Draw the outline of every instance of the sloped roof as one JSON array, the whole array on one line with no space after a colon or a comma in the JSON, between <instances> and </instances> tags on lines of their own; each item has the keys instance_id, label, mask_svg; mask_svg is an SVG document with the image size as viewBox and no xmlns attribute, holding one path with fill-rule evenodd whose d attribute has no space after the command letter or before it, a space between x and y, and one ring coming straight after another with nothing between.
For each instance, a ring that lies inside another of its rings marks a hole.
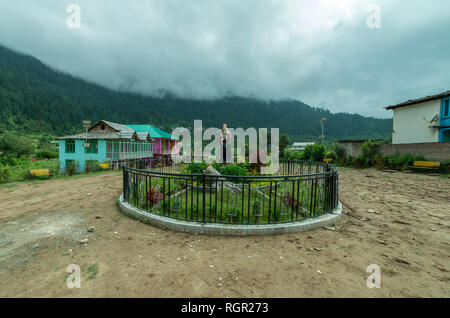
<instances>
[{"instance_id":1,"label":"sloped roof","mask_svg":"<svg viewBox=\"0 0 450 318\"><path fill-rule=\"evenodd\" d=\"M152 139L151 133L147 132L139 132L125 125L115 123L103 120L101 120L89 128L88 133L83 133L67 136L57 138L58 140L65 139L98 139L121 140L129 140L134 139L142 141L148 140L149 141L156 141ZM104 123L116 131L114 132L110 132L90 131L100 123Z\"/></svg>"},{"instance_id":2,"label":"sloped roof","mask_svg":"<svg viewBox=\"0 0 450 318\"><path fill-rule=\"evenodd\" d=\"M176 138L170 134L152 125L127 125L129 128L141 133L145 132L150 134L152 138L161 138L165 139L178 140L178 138Z\"/></svg>"},{"instance_id":3,"label":"sloped roof","mask_svg":"<svg viewBox=\"0 0 450 318\"><path fill-rule=\"evenodd\" d=\"M417 104L422 103L433 100L438 99L444 98L450 96L450 90L448 91L438 94L411 100L395 105L387 106L386 109L387 110L395 109L396 108L408 106Z\"/></svg>"},{"instance_id":4,"label":"sloped roof","mask_svg":"<svg viewBox=\"0 0 450 318\"><path fill-rule=\"evenodd\" d=\"M94 127L99 123L102 122L106 123L107 125L116 130L119 132L126 133L134 133L135 130L125 125L115 123L103 120L97 123L90 128L90 129Z\"/></svg>"}]
</instances>

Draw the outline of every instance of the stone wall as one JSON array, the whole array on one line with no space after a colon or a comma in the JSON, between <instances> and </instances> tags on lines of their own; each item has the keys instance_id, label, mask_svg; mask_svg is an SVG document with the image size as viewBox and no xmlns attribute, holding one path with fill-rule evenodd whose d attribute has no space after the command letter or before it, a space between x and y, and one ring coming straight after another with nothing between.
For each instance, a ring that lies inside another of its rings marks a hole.
<instances>
[{"instance_id":1,"label":"stone wall","mask_svg":"<svg viewBox=\"0 0 450 318\"><path fill-rule=\"evenodd\" d=\"M410 154L423 156L427 160L443 162L442 161L450 160L450 142L446 142L444 143L425 143L403 144L386 144L380 145L379 149L379 153L383 155L395 155L396 153L403 154Z\"/></svg>"},{"instance_id":2,"label":"stone wall","mask_svg":"<svg viewBox=\"0 0 450 318\"><path fill-rule=\"evenodd\" d=\"M403 144L381 144L379 147L379 154L386 156L388 155L405 154L419 155L425 158L426 160L444 162L442 161L450 160L450 142L446 142L442 143L425 143ZM361 142L347 142L345 143L341 143L341 145L346 151L346 156L350 156L354 157L361 154Z\"/></svg>"},{"instance_id":3,"label":"stone wall","mask_svg":"<svg viewBox=\"0 0 450 318\"><path fill-rule=\"evenodd\" d=\"M340 145L344 150L345 148L345 155L346 157L350 156L355 157L361 154L361 150L360 150L362 143L363 142L356 141L354 142L341 142Z\"/></svg>"}]
</instances>

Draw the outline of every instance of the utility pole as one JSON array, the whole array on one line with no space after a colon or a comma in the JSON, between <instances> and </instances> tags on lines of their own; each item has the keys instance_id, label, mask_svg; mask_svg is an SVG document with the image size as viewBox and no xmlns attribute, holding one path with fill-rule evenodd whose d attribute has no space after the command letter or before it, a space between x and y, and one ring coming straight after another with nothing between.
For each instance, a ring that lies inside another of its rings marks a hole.
<instances>
[{"instance_id":1,"label":"utility pole","mask_svg":"<svg viewBox=\"0 0 450 318\"><path fill-rule=\"evenodd\" d=\"M83 126L85 129L86 133L85 138L85 142L83 146L84 150L84 169L85 173L87 171L86 160L86 150L90 145L88 143L88 129L89 129L91 125L91 121L83 121Z\"/></svg>"},{"instance_id":2,"label":"utility pole","mask_svg":"<svg viewBox=\"0 0 450 318\"><path fill-rule=\"evenodd\" d=\"M327 118L324 118L319 121L319 122L321 126L322 132L321 138L322 142L322 146L324 142L324 124L327 120Z\"/></svg>"}]
</instances>

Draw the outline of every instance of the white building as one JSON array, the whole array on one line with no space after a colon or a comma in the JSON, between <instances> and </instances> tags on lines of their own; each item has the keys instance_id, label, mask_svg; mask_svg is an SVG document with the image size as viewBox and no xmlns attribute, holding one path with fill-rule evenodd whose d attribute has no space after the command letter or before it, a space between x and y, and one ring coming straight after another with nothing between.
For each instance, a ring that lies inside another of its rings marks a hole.
<instances>
[{"instance_id":1,"label":"white building","mask_svg":"<svg viewBox=\"0 0 450 318\"><path fill-rule=\"evenodd\" d=\"M294 142L291 148L289 149L294 150L302 151L304 150L306 146L310 145L314 145L316 143L312 142Z\"/></svg>"},{"instance_id":2,"label":"white building","mask_svg":"<svg viewBox=\"0 0 450 318\"><path fill-rule=\"evenodd\" d=\"M443 93L412 100L396 105L386 107L387 110L393 110L393 121L392 144L398 144L425 143L438 142L450 142L450 90Z\"/></svg>"}]
</instances>

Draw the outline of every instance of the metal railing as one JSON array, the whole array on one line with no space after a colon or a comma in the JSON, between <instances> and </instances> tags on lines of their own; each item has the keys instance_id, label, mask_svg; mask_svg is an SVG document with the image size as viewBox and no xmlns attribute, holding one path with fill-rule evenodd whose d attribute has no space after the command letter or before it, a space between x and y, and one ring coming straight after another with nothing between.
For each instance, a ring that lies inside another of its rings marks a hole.
<instances>
[{"instance_id":1,"label":"metal railing","mask_svg":"<svg viewBox=\"0 0 450 318\"><path fill-rule=\"evenodd\" d=\"M319 163L299 161L285 161L280 163L279 175L273 176L236 176L185 174L183 165L152 168L147 170L123 167L123 195L124 201L144 211L163 216L188 221L207 223L238 224L266 224L295 222L320 216L333 211L338 206L338 170L335 166Z\"/></svg>"}]
</instances>

